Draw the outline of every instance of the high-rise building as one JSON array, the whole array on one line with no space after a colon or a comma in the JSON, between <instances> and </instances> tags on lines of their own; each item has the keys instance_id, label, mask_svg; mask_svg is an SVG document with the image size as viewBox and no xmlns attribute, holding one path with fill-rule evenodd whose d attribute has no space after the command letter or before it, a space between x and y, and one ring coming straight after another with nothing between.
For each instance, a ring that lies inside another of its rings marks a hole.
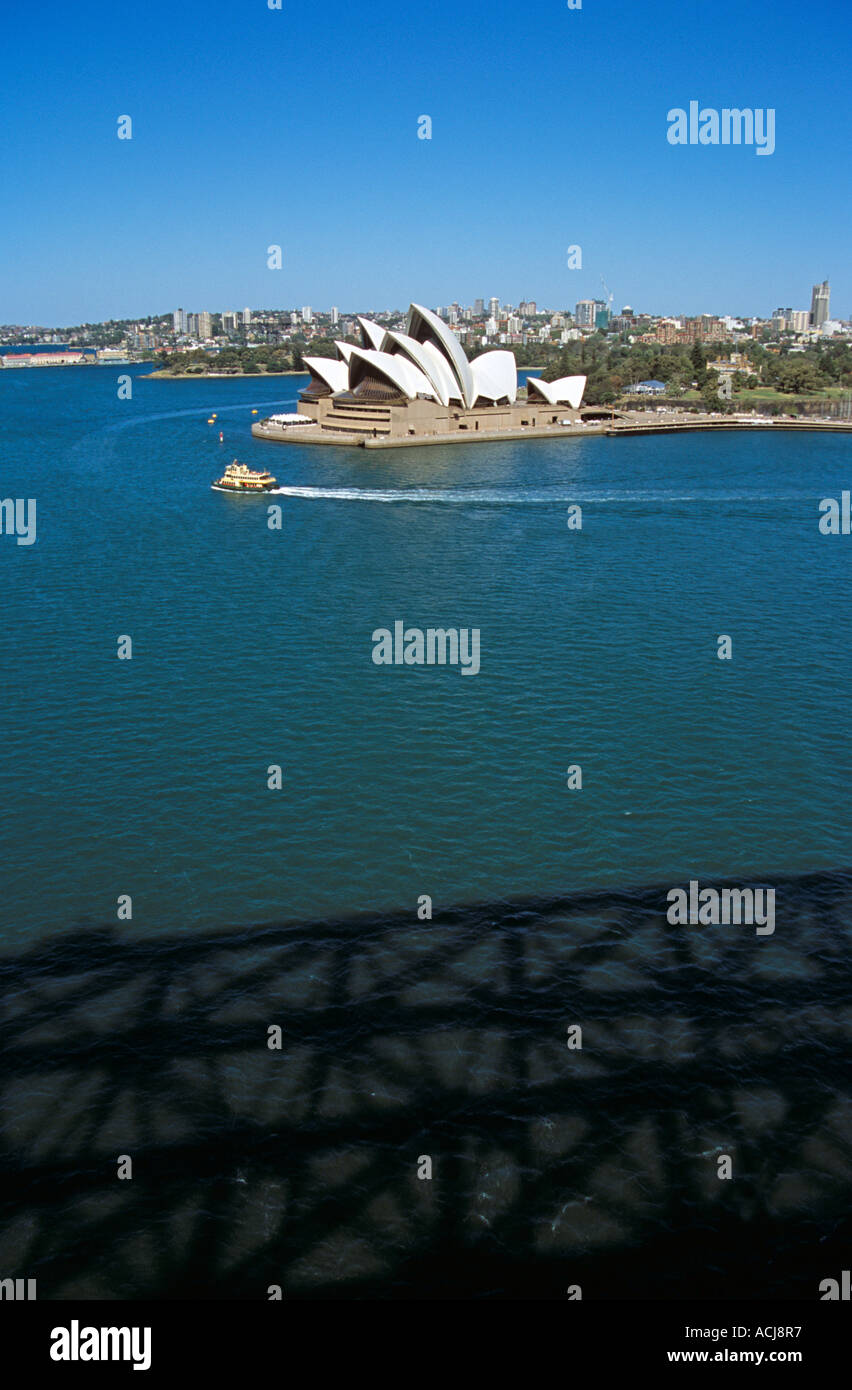
<instances>
[{"instance_id":1,"label":"high-rise building","mask_svg":"<svg viewBox=\"0 0 852 1390\"><path fill-rule=\"evenodd\" d=\"M534 317L537 313L537 305L535 301L522 301L519 305L518 311L521 317Z\"/></svg>"},{"instance_id":2,"label":"high-rise building","mask_svg":"<svg viewBox=\"0 0 852 1390\"><path fill-rule=\"evenodd\" d=\"M305 324L312 324L312 310L311 306L303 306L301 313L302 319Z\"/></svg>"},{"instance_id":3,"label":"high-rise building","mask_svg":"<svg viewBox=\"0 0 852 1390\"><path fill-rule=\"evenodd\" d=\"M794 333L802 333L807 331L810 323L810 315L808 311L803 310L801 311L791 311L788 316L788 326Z\"/></svg>"},{"instance_id":4,"label":"high-rise building","mask_svg":"<svg viewBox=\"0 0 852 1390\"><path fill-rule=\"evenodd\" d=\"M185 312L181 307L173 312L173 331L179 335L184 335L187 331L187 316Z\"/></svg>"},{"instance_id":5,"label":"high-rise building","mask_svg":"<svg viewBox=\"0 0 852 1390\"><path fill-rule=\"evenodd\" d=\"M236 312L230 311L226 311L222 313L222 327L224 333L236 333L237 329L238 316Z\"/></svg>"},{"instance_id":6,"label":"high-rise building","mask_svg":"<svg viewBox=\"0 0 852 1390\"><path fill-rule=\"evenodd\" d=\"M489 301L489 316L496 321L499 317L500 302L498 297L492 297Z\"/></svg>"},{"instance_id":7,"label":"high-rise building","mask_svg":"<svg viewBox=\"0 0 852 1390\"><path fill-rule=\"evenodd\" d=\"M484 299L479 298L474 301L473 310L474 317L482 317L484 314Z\"/></svg>"},{"instance_id":8,"label":"high-rise building","mask_svg":"<svg viewBox=\"0 0 852 1390\"><path fill-rule=\"evenodd\" d=\"M198 334L200 338L205 339L212 337L212 317L209 311L201 311L198 316Z\"/></svg>"},{"instance_id":9,"label":"high-rise building","mask_svg":"<svg viewBox=\"0 0 852 1390\"><path fill-rule=\"evenodd\" d=\"M830 295L829 282L827 280L813 287L810 317L811 327L820 328L830 317L829 307Z\"/></svg>"},{"instance_id":10,"label":"high-rise building","mask_svg":"<svg viewBox=\"0 0 852 1390\"><path fill-rule=\"evenodd\" d=\"M339 311L336 306L332 306L331 311L331 323L333 327L337 326L339 322Z\"/></svg>"},{"instance_id":11,"label":"high-rise building","mask_svg":"<svg viewBox=\"0 0 852 1390\"><path fill-rule=\"evenodd\" d=\"M583 300L577 302L575 308L575 322L578 328L594 328L597 308L597 302L593 300Z\"/></svg>"},{"instance_id":12,"label":"high-rise building","mask_svg":"<svg viewBox=\"0 0 852 1390\"><path fill-rule=\"evenodd\" d=\"M242 316L243 325L247 326L251 324L251 312L250 308L246 307L243 311Z\"/></svg>"}]
</instances>

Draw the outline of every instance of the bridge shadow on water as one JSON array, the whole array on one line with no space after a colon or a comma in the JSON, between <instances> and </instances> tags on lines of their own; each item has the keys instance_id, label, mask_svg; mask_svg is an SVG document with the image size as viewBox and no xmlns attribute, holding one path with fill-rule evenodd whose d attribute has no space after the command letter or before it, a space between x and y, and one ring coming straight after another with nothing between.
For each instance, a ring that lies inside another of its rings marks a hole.
<instances>
[{"instance_id":1,"label":"bridge shadow on water","mask_svg":"<svg viewBox=\"0 0 852 1390\"><path fill-rule=\"evenodd\" d=\"M852 1158L852 872L776 880L776 934L759 939L751 926L675 927L666 923L666 887L473 905L418 921L413 912L143 940L120 927L80 928L0 963L3 1072L0 1138L0 1276L37 1277L39 1298L265 1298L272 1283L288 1298L564 1297L578 1283L585 1298L818 1298L818 1282L849 1265ZM117 1179L119 1154L132 1157L132 1181ZM567 1047L567 1029L582 1027L582 1050ZM732 1180L718 1177L721 1154L731 1157ZM280 1050L266 1045L273 1024L283 1030ZM432 1179L417 1177L422 1156L432 1158Z\"/></svg>"}]
</instances>

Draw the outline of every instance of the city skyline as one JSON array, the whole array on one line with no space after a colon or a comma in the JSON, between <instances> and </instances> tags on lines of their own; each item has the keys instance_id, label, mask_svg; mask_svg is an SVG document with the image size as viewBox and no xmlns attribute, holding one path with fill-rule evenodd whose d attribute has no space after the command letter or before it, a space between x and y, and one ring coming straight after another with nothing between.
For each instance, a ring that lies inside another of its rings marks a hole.
<instances>
[{"instance_id":1,"label":"city skyline","mask_svg":"<svg viewBox=\"0 0 852 1390\"><path fill-rule=\"evenodd\" d=\"M381 310L416 298L432 305L462 298L466 286L499 285L510 303L529 297L556 307L599 295L602 277L618 300L666 314L747 313L766 317L832 269L838 316L852 313L852 283L846 251L850 198L845 181L845 130L825 114L843 107L851 35L840 0L816 0L803 27L800 6L781 0L758 39L734 0L688 11L661 0L638 7L555 6L535 17L497 0L486 27L443 2L404 14L380 1L369 17L334 6L319 50L315 16L260 5L234 12L217 0L205 11L205 23L153 0L143 30L130 36L102 0L79 12L55 6L17 16L21 37L2 67L8 107L0 167L10 190L0 238L6 281L0 300L2 321L65 324L140 317L152 302L349 304ZM674 146L667 141L668 113L696 98L710 108L736 105L775 112L775 152L761 160L749 147ZM62 91L61 115L32 120L32 92ZM355 258L345 253L347 227L367 228ZM267 267L269 246L280 246L280 270ZM581 247L583 267L569 265L571 247ZM227 52L226 81L211 81ZM132 121L132 138L118 138L123 119Z\"/></svg>"},{"instance_id":2,"label":"city skyline","mask_svg":"<svg viewBox=\"0 0 852 1390\"><path fill-rule=\"evenodd\" d=\"M540 304L522 298L517 306L496 296L489 297L487 310L484 297L477 297L470 303L453 303L435 307L435 312L447 318L451 326L463 327L465 323L478 320L495 321L495 317L518 316L523 320L551 315L572 317L576 326L590 331L628 316L636 320L683 321L701 318L743 323L774 323L781 318L787 331L803 332L836 322L850 324L852 317L832 316L830 310L831 282L827 279L812 286L810 310L776 307L769 315L707 311L697 315L640 309L626 303L616 310L612 294L608 300L596 297L578 299L573 306ZM1 324L0 328L57 333L63 329L75 330L85 326L95 327L112 322L150 322L171 318L175 336L211 336L213 318L219 318L223 333L251 328L254 317L273 314L289 316L294 327L300 324L312 326L317 320L329 319L333 327L366 312L385 317L401 316L404 311L395 306L390 308L367 306L341 309L335 305L325 308L278 306L265 305L254 308L185 310L182 306L173 310L105 320L82 320L77 324ZM601 323L601 311L606 315L606 324Z\"/></svg>"}]
</instances>

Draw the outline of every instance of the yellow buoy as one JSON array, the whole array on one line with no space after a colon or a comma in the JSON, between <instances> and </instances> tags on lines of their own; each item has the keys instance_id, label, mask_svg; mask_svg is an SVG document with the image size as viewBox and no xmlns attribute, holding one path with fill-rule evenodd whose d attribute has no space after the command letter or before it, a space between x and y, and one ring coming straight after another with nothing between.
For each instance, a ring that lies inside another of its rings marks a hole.
<instances>
[{"instance_id":1,"label":"yellow buoy","mask_svg":"<svg viewBox=\"0 0 852 1390\"><path fill-rule=\"evenodd\" d=\"M212 424L216 422L215 421L214 418L209 418L207 422L208 424Z\"/></svg>"},{"instance_id":2,"label":"yellow buoy","mask_svg":"<svg viewBox=\"0 0 852 1390\"><path fill-rule=\"evenodd\" d=\"M256 409L252 409L251 413L253 414L257 414L258 412L258 410Z\"/></svg>"}]
</instances>

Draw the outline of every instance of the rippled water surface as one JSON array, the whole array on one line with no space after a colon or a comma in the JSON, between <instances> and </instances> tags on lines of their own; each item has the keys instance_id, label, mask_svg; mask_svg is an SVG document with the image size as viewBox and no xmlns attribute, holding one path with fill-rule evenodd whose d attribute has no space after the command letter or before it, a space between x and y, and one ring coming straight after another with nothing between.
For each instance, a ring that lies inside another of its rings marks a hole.
<instances>
[{"instance_id":1,"label":"rippled water surface","mask_svg":"<svg viewBox=\"0 0 852 1390\"><path fill-rule=\"evenodd\" d=\"M575 439L373 452L272 445L251 439L251 420L295 405L298 380L134 381L132 401L117 400L116 368L0 372L2 496L37 498L38 544L1 537L4 752L0 761L2 1082L0 1272L39 1275L40 1296L262 1296L271 1281L295 1296L540 1293L557 1298L578 1278L592 1297L811 1295L848 1246L852 1134L849 1098L851 866L849 539L818 534L819 500L850 487L852 439L825 433ZM665 888L691 879L778 884L775 936L759 939L745 928L674 929L665 922ZM395 623L481 630L481 670L374 665L372 633ZM275 497L231 499L208 486L233 456L277 474ZM116 1193L115 1154L136 1156L132 1197ZM716 1180L718 1154L732 1153L738 1182ZM569 1024L584 1027L582 1052L565 1047ZM116 660L118 636L132 636L133 661ZM436 1164L431 1184L415 1177L422 1154ZM567 790L566 769L582 766L582 791ZM732 638L733 661L716 659L719 635ZM122 894L132 896L132 921L115 918ZM582 506L582 531L567 527L570 504ZM420 895L433 898L433 919L417 919ZM266 786L271 764L283 768L282 790ZM282 507L282 529L268 529L268 506ZM270 1025L282 1027L281 1050L266 1047Z\"/></svg>"},{"instance_id":2,"label":"rippled water surface","mask_svg":"<svg viewBox=\"0 0 852 1390\"><path fill-rule=\"evenodd\" d=\"M5 372L0 381L4 434L3 493L38 498L38 544L26 549L3 539L5 749L0 778L8 854L0 911L7 942L110 916L118 893L133 893L135 929L146 932L402 907L426 891L444 903L708 874L809 870L852 862L852 818L843 813L852 760L849 738L848 538L819 536L817 502L850 482L850 441L843 436L759 433L519 443L379 452L277 447L250 438L251 408L292 407L298 381L135 381L133 401L117 400L115 369ZM464 679L456 669L375 667L370 634L400 619L410 626L479 627L481 673ZM208 483L233 455L276 472L283 529L267 529L267 500L211 493ZM133 636L133 662L115 659L118 634ZM565 790L570 763L583 766L582 794ZM716 660L718 634L732 635L734 661ZM583 505L583 531L567 529L569 503ZM267 790L268 765L282 765L283 791Z\"/></svg>"}]
</instances>

